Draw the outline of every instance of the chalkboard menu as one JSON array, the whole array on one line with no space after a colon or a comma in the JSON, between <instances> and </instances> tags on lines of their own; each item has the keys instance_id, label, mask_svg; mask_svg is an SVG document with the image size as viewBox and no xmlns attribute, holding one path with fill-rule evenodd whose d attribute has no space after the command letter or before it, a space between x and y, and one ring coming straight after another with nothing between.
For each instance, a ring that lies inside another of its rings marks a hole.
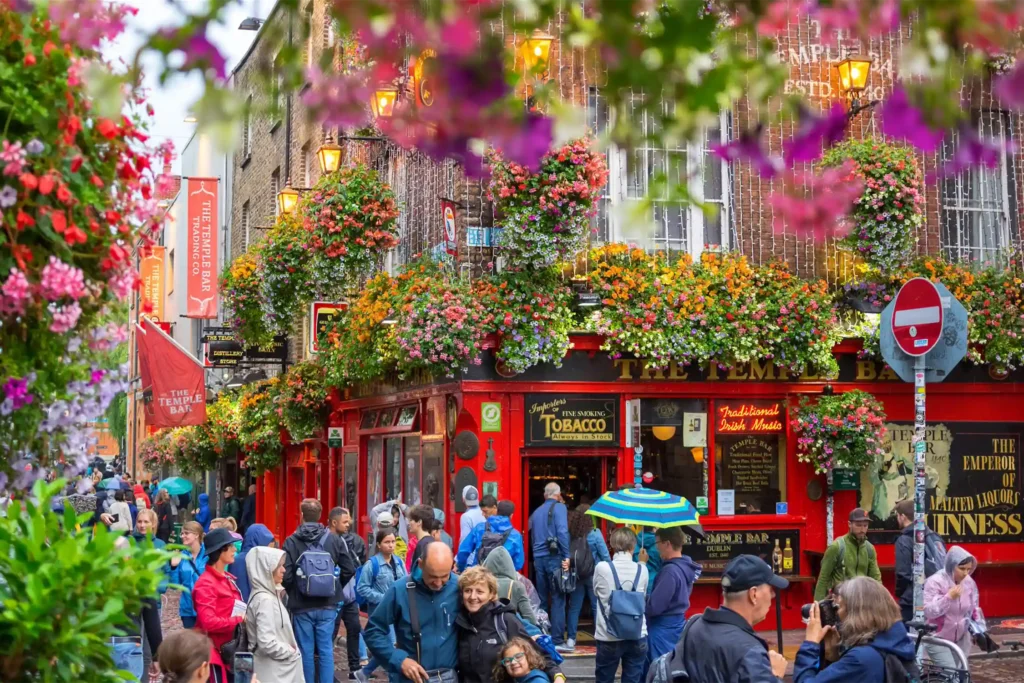
<instances>
[{"instance_id":1,"label":"chalkboard menu","mask_svg":"<svg viewBox=\"0 0 1024 683\"><path fill-rule=\"evenodd\" d=\"M603 446L614 447L619 445L619 395L583 395L527 394L525 405L526 446Z\"/></svg>"},{"instance_id":2,"label":"chalkboard menu","mask_svg":"<svg viewBox=\"0 0 1024 683\"><path fill-rule=\"evenodd\" d=\"M704 539L694 539L685 534L684 553L703 566L702 576L720 576L731 559L741 554L751 554L759 557L776 568L783 575L798 575L800 571L800 557L799 530L795 529L761 531L730 531L722 530L708 531ZM777 546L779 550L779 556L772 562Z\"/></svg>"},{"instance_id":3,"label":"chalkboard menu","mask_svg":"<svg viewBox=\"0 0 1024 683\"><path fill-rule=\"evenodd\" d=\"M938 422L929 424L926 433L927 524L949 543L1019 542L1024 539L1024 505L1020 475L1022 463L1021 446L1024 423L971 423ZM893 509L898 501L911 498L914 488L913 473L912 424L892 423L888 425L890 435L887 452L878 466L864 471L861 476L861 506L868 510L872 521L869 537L875 543L893 543L897 535Z\"/></svg>"},{"instance_id":4,"label":"chalkboard menu","mask_svg":"<svg viewBox=\"0 0 1024 683\"><path fill-rule=\"evenodd\" d=\"M733 489L739 494L747 493L759 494L767 489L777 487L778 457L778 448L777 439L754 436L749 436L727 445L725 462L731 475Z\"/></svg>"}]
</instances>

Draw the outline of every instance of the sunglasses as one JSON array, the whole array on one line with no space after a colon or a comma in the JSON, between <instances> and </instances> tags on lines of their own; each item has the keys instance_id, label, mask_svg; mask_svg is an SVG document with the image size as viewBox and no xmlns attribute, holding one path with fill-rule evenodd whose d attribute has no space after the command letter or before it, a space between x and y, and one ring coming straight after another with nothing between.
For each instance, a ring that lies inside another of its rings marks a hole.
<instances>
[{"instance_id":1,"label":"sunglasses","mask_svg":"<svg viewBox=\"0 0 1024 683\"><path fill-rule=\"evenodd\" d=\"M501 660L501 664L506 667L525 658L525 653L519 652L512 655Z\"/></svg>"}]
</instances>

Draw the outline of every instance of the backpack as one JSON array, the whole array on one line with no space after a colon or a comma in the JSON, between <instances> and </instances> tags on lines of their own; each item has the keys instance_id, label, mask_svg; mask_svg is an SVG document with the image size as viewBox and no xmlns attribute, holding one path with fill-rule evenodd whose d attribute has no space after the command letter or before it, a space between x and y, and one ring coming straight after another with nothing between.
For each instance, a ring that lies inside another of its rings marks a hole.
<instances>
[{"instance_id":1,"label":"backpack","mask_svg":"<svg viewBox=\"0 0 1024 683\"><path fill-rule=\"evenodd\" d=\"M838 540L839 555L837 559L837 568L842 569L842 575L845 579L845 566L844 559L846 543L845 542L845 536L841 536ZM868 550L869 559L876 559L876 554L873 545L869 545Z\"/></svg>"},{"instance_id":2,"label":"backpack","mask_svg":"<svg viewBox=\"0 0 1024 683\"><path fill-rule=\"evenodd\" d=\"M349 586L353 586L353 597L350 601L346 594L346 602L350 602L355 601L360 607L364 607L368 606L368 600L359 594L355 589L358 584L365 565L360 565L356 570L354 577L346 586L345 591L349 591ZM370 559L371 569L371 584L374 584L380 572L380 564L379 557L375 555Z\"/></svg>"},{"instance_id":3,"label":"backpack","mask_svg":"<svg viewBox=\"0 0 1024 683\"><path fill-rule=\"evenodd\" d=\"M646 683L689 683L691 678L685 667L685 646L687 633L694 622L699 621L702 617L698 615L688 620L685 625L675 648L667 653L657 658L651 663Z\"/></svg>"},{"instance_id":4,"label":"backpack","mask_svg":"<svg viewBox=\"0 0 1024 683\"><path fill-rule=\"evenodd\" d=\"M485 524L485 529L481 539L479 547L477 551L477 564L482 565L487 556L494 550L499 547L503 547L507 541L512 531L512 527L502 533L495 532L491 531L489 520Z\"/></svg>"},{"instance_id":5,"label":"backpack","mask_svg":"<svg viewBox=\"0 0 1024 683\"><path fill-rule=\"evenodd\" d=\"M642 637L646 602L646 593L637 591L637 586L644 565L638 565L636 575L630 590L623 590L622 586L613 563L606 562L610 568L615 585L615 589L610 594L607 606L598 598L598 602L607 629L613 637L622 640L638 640Z\"/></svg>"},{"instance_id":6,"label":"backpack","mask_svg":"<svg viewBox=\"0 0 1024 683\"><path fill-rule=\"evenodd\" d=\"M589 544L585 536L572 539L570 543L570 558L579 578L584 579L590 578L593 574L594 570L594 559Z\"/></svg>"},{"instance_id":7,"label":"backpack","mask_svg":"<svg viewBox=\"0 0 1024 683\"><path fill-rule=\"evenodd\" d=\"M305 597L316 598L322 598L333 597L336 592L336 585L339 574L339 570L331 554L324 549L324 544L330 532L325 530L315 544L310 544L299 556L296 569L298 592Z\"/></svg>"},{"instance_id":8,"label":"backpack","mask_svg":"<svg viewBox=\"0 0 1024 683\"><path fill-rule=\"evenodd\" d=\"M929 577L939 571L944 569L945 563L946 551L945 546L940 536L934 531L928 530L925 537L924 550L925 548L925 578Z\"/></svg>"},{"instance_id":9,"label":"backpack","mask_svg":"<svg viewBox=\"0 0 1024 683\"><path fill-rule=\"evenodd\" d=\"M884 681L879 683L921 683L922 679L922 674L920 668L915 660L904 660L891 653L884 654L872 647L870 648L883 659L884 671Z\"/></svg>"}]
</instances>

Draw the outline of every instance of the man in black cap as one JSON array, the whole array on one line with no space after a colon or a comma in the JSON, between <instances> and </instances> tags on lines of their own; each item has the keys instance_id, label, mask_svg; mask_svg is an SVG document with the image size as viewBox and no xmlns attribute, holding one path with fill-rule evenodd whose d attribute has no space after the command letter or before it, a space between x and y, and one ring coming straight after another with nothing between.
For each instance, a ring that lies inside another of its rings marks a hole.
<instances>
[{"instance_id":1,"label":"man in black cap","mask_svg":"<svg viewBox=\"0 0 1024 683\"><path fill-rule=\"evenodd\" d=\"M814 594L814 601L822 601L836 585L845 580L859 576L867 576L881 583L881 577L875 549L867 539L870 518L863 508L856 508L849 514L849 532L828 546L822 559L820 572Z\"/></svg>"},{"instance_id":2,"label":"man in black cap","mask_svg":"<svg viewBox=\"0 0 1024 683\"><path fill-rule=\"evenodd\" d=\"M775 590L788 587L788 581L774 574L767 563L754 555L739 555L726 566L722 579L724 597L723 606L717 609L707 608L702 615L692 618L673 654L673 662L682 660L691 681L733 681L743 683L779 683L785 675L787 663L784 657L774 650L769 650L766 642L755 634L753 626L764 620L770 609Z\"/></svg>"}]
</instances>

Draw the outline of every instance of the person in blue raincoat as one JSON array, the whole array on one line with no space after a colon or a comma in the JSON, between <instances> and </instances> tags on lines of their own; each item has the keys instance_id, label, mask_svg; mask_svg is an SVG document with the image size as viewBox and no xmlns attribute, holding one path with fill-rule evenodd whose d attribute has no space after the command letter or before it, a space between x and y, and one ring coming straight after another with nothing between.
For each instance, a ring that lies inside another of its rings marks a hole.
<instances>
[{"instance_id":1,"label":"person in blue raincoat","mask_svg":"<svg viewBox=\"0 0 1024 683\"><path fill-rule=\"evenodd\" d=\"M595 566L600 562L611 562L612 559L602 531L595 526L588 533L586 538L592 554ZM588 596L591 603L592 614L596 614L598 607L592 588L588 591ZM576 511L584 514L592 507L588 504L582 504L576 507Z\"/></svg>"},{"instance_id":2,"label":"person in blue raincoat","mask_svg":"<svg viewBox=\"0 0 1024 683\"><path fill-rule=\"evenodd\" d=\"M662 564L648 598L645 614L647 621L647 662L641 680L645 680L650 663L662 655L672 651L678 642L686 621L686 613L690 605L690 597L695 581L701 575L702 567L687 556L682 554L683 532L679 527L656 529L654 536L656 546Z\"/></svg>"},{"instance_id":3,"label":"person in blue raincoat","mask_svg":"<svg viewBox=\"0 0 1024 683\"><path fill-rule=\"evenodd\" d=\"M235 577L237 586L242 595L244 601L248 602L251 589L246 563L246 556L253 547L276 547L275 537L264 524L253 524L247 530L244 537L241 550L236 556L234 562L228 567L228 571Z\"/></svg>"},{"instance_id":4,"label":"person in blue raincoat","mask_svg":"<svg viewBox=\"0 0 1024 683\"><path fill-rule=\"evenodd\" d=\"M210 528L210 523L213 518L209 505L209 495L205 493L201 493L198 498L199 502L199 506L195 513L195 521L202 525L204 533L208 533Z\"/></svg>"},{"instance_id":5,"label":"person in blue raincoat","mask_svg":"<svg viewBox=\"0 0 1024 683\"><path fill-rule=\"evenodd\" d=\"M171 560L172 569L171 582L180 585L186 589L181 592L179 603L179 615L185 628L193 628L196 622L197 614L192 599L191 592L199 578L205 570L207 562L207 555L203 544L204 534L202 527L198 522L192 521L184 523L181 531L182 543L187 548L181 551L179 556Z\"/></svg>"},{"instance_id":6,"label":"person in blue raincoat","mask_svg":"<svg viewBox=\"0 0 1024 683\"><path fill-rule=\"evenodd\" d=\"M662 559L659 552L655 534L652 530L642 527L634 527L637 537L637 547L634 551L633 558L634 562L644 562L648 570L649 580L647 587L648 594L652 591L657 574L662 565Z\"/></svg>"},{"instance_id":7,"label":"person in blue raincoat","mask_svg":"<svg viewBox=\"0 0 1024 683\"><path fill-rule=\"evenodd\" d=\"M511 501L503 500L497 503L497 514L490 516L483 522L476 525L468 535L461 541L456 558L457 565L460 572L469 566L474 566L478 564L477 554L485 533L510 534L502 545L509 552L516 570L521 571L524 565L525 558L522 534L514 528L510 518L514 514L515 506Z\"/></svg>"}]
</instances>

